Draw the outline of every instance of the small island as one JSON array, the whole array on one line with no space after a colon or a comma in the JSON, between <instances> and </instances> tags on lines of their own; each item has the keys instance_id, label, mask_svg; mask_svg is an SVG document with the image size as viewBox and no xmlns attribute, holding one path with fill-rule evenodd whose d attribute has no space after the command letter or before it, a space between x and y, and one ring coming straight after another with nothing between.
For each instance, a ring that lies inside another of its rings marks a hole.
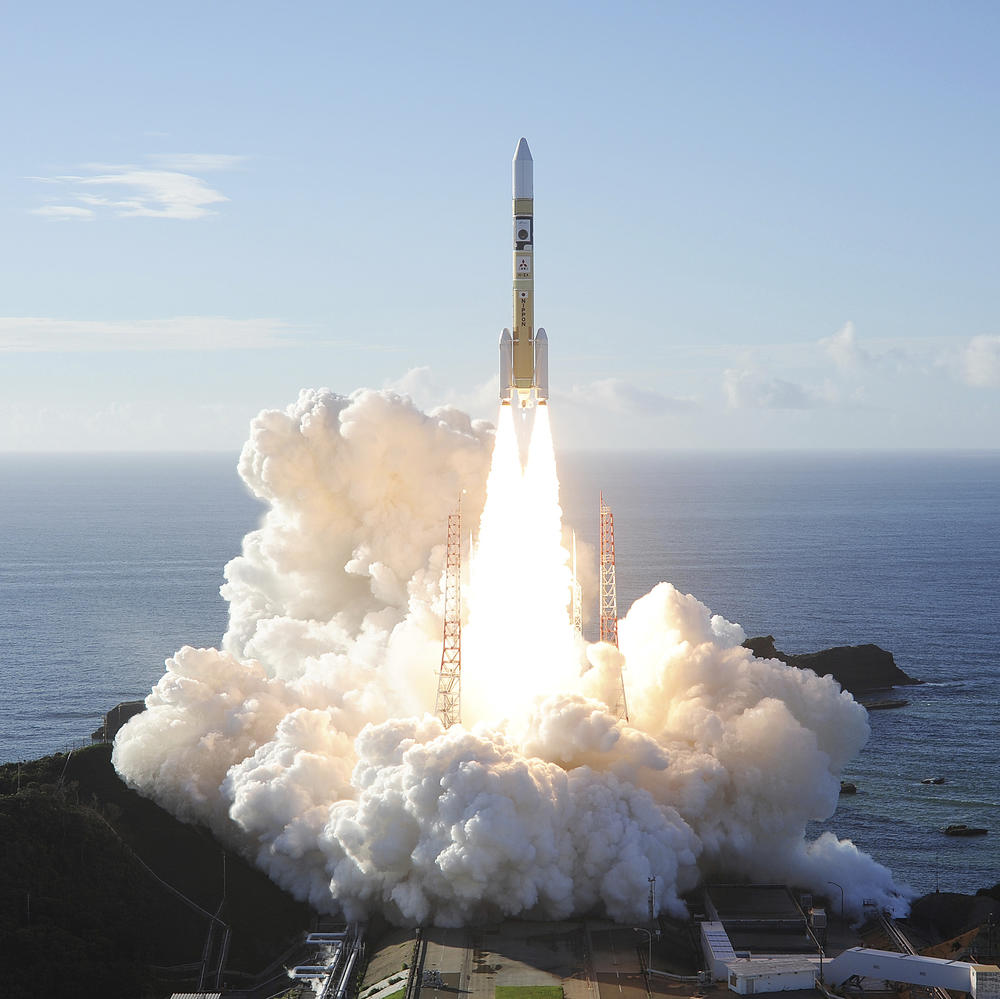
<instances>
[{"instance_id":1,"label":"small island","mask_svg":"<svg viewBox=\"0 0 1000 999\"><path fill-rule=\"evenodd\" d=\"M920 685L922 681L911 677L897 666L892 653L873 644L834 647L812 653L790 654L776 649L773 635L749 638L742 644L758 658L778 660L801 669L808 669L819 675L829 675L846 691L857 697L887 690L900 686ZM882 706L901 706L903 702L888 704L882 701Z\"/></svg>"}]
</instances>

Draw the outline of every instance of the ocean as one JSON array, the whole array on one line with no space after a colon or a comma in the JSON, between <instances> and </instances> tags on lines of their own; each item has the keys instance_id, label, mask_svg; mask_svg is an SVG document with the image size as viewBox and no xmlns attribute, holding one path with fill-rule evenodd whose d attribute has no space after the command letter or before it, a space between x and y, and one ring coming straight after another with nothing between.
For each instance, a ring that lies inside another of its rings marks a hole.
<instances>
[{"instance_id":1,"label":"ocean","mask_svg":"<svg viewBox=\"0 0 1000 999\"><path fill-rule=\"evenodd\" d=\"M565 453L559 460L563 513L593 553L598 537L598 494L602 490L615 516L619 614L662 579L693 595L752 635L773 634L778 648L791 653L872 642L892 651L900 668L924 684L898 690L907 706L870 713L870 742L843 775L858 785L858 795L842 797L834 817L809 829L812 836L828 828L870 853L916 891L971 891L1000 882L1000 707L1000 452L812 453L625 453ZM3 706L0 761L24 760L85 743L106 710L121 700L142 699L163 672L163 660L182 645L218 645L226 626L226 606L219 593L225 565L264 512L235 474L236 455L0 455L0 690ZM953 822L987 826L990 835L966 839L943 836L940 827ZM923 785L926 777L944 777L945 784Z\"/></svg>"}]
</instances>

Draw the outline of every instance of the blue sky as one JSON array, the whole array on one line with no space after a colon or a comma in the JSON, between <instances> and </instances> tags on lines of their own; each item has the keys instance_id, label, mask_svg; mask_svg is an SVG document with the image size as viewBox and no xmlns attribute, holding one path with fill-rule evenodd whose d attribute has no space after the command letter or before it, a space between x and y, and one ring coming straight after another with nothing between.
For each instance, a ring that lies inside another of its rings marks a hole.
<instances>
[{"instance_id":1,"label":"blue sky","mask_svg":"<svg viewBox=\"0 0 1000 999\"><path fill-rule=\"evenodd\" d=\"M990 2L774 2L477 4L180 2L168 5L39 3L5 6L0 209L0 450L237 449L258 409L290 403L301 387L395 387L426 407L448 402L489 420L495 415L496 339L510 319L510 159L519 136L527 136L535 159L536 318L548 331L556 445L692 448L857 448L996 447L1000 433L1000 282L997 278L1000 5Z\"/></svg>"}]
</instances>

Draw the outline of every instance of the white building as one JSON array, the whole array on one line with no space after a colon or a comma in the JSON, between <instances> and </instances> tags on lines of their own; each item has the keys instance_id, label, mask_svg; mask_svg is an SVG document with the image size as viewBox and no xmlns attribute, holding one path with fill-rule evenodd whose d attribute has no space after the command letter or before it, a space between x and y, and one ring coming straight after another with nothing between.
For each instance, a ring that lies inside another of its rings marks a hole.
<instances>
[{"instance_id":1,"label":"white building","mask_svg":"<svg viewBox=\"0 0 1000 999\"><path fill-rule=\"evenodd\" d=\"M975 999L997 999L1000 995L1000 970L995 966L975 965L962 961L950 960L864 948L852 948L845 951L827 965L825 978L828 983L838 985L853 976L912 984L967 993Z\"/></svg>"},{"instance_id":2,"label":"white building","mask_svg":"<svg viewBox=\"0 0 1000 999\"><path fill-rule=\"evenodd\" d=\"M700 924L702 946L707 968L715 981L726 981L728 976L728 965L737 958L735 951L722 923L715 921L710 922L706 921Z\"/></svg>"},{"instance_id":3,"label":"white building","mask_svg":"<svg viewBox=\"0 0 1000 999\"><path fill-rule=\"evenodd\" d=\"M731 961L728 966L728 985L730 990L741 995L812 989L818 976L818 961L811 958L787 956L774 958L738 959Z\"/></svg>"}]
</instances>

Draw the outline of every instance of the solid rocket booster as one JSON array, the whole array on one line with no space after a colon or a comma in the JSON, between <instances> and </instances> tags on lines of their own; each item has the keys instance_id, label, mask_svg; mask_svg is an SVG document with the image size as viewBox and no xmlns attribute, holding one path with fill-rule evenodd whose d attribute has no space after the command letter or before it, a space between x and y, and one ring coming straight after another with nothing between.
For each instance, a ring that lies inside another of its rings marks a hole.
<instances>
[{"instance_id":1,"label":"solid rocket booster","mask_svg":"<svg viewBox=\"0 0 1000 999\"><path fill-rule=\"evenodd\" d=\"M544 329L534 330L533 213L533 162L526 140L521 137L513 158L513 323L511 329L504 329L500 338L499 392L501 404L509 405L515 400L523 409L535 403L546 404L548 397L548 341Z\"/></svg>"}]
</instances>

